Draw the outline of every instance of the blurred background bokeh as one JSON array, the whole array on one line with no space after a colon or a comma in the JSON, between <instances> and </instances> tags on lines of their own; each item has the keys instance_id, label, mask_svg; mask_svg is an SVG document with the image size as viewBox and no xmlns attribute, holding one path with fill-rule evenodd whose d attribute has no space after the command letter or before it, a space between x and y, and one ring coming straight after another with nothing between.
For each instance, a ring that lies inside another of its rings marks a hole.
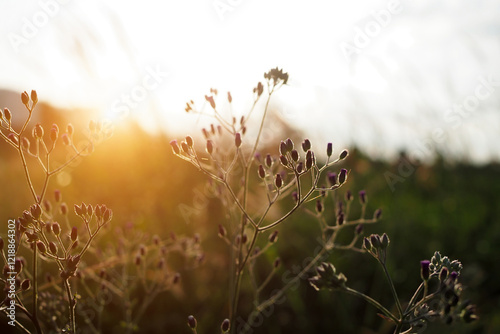
<instances>
[{"instance_id":1,"label":"blurred background bokeh","mask_svg":"<svg viewBox=\"0 0 500 334\"><path fill-rule=\"evenodd\" d=\"M141 326L141 332L152 333L168 328L173 333L189 333L184 319L194 313L209 333L227 316L227 249L217 236L217 224L225 217L216 197L204 195L206 180L202 174L171 154L170 140L188 134L201 139L200 129L211 120L184 112L185 103L192 99L201 106L210 87L232 92L234 114L244 114L252 104L252 89L268 69L278 66L290 74L289 83L276 94L261 151L276 154L280 138L311 138L316 149L332 141L337 152L347 147L352 153L343 166L353 169L345 189L368 191L368 212L383 208L383 220L367 232L387 232L391 238L390 268L401 296L409 298L419 282L419 260L429 259L435 250L462 261L466 295L478 305L480 322L458 328L435 325L428 333L500 333L500 250L500 52L500 7L497 1L359 1L342 3L327 1L165 1L45 1L0 2L0 107L12 109L17 127L26 115L19 93L36 88L40 101L33 124L73 123L83 139L89 119L111 121L115 130L113 137L99 144L91 157L78 161L53 179L49 190L62 189L66 203L104 203L114 211L116 226L132 224L142 231L169 239L171 233L192 236L199 232L206 256L202 266L182 277L184 294L164 294L148 309L149 317ZM303 281L254 333L389 333L389 329L368 304L341 293L316 292ZM0 234L5 236L7 219L15 217L32 204L16 152L6 143L0 142L0 221ZM310 225L307 215L299 215L283 226L275 254L283 259L282 273L311 256L316 246L317 225ZM330 257L348 277L351 285L390 304L390 294L379 269L368 256L339 252ZM282 285L278 276L271 284L269 291ZM110 314L110 330L115 319Z\"/></svg>"}]
</instances>

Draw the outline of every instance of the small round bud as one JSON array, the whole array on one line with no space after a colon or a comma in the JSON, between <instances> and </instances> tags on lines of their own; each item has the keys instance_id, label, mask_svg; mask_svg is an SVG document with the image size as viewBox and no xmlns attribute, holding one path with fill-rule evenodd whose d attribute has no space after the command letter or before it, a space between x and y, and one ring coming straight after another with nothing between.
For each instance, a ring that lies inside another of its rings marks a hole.
<instances>
[{"instance_id":1,"label":"small round bud","mask_svg":"<svg viewBox=\"0 0 500 334\"><path fill-rule=\"evenodd\" d=\"M66 133L64 133L61 137L64 145L68 146L71 145L71 141L70 136Z\"/></svg>"},{"instance_id":2,"label":"small round bud","mask_svg":"<svg viewBox=\"0 0 500 334\"><path fill-rule=\"evenodd\" d=\"M302 162L299 162L296 167L297 174L298 172L299 174L303 172L304 168L304 166Z\"/></svg>"},{"instance_id":3,"label":"small round bud","mask_svg":"<svg viewBox=\"0 0 500 334\"><path fill-rule=\"evenodd\" d=\"M430 275L430 261L428 260L424 260L420 262L421 266L421 276L422 280L426 281L429 279Z\"/></svg>"},{"instance_id":4,"label":"small round bud","mask_svg":"<svg viewBox=\"0 0 500 334\"><path fill-rule=\"evenodd\" d=\"M31 283L30 279L24 279L21 283L21 287L22 291L26 291L30 289L31 287Z\"/></svg>"},{"instance_id":5,"label":"small round bud","mask_svg":"<svg viewBox=\"0 0 500 334\"><path fill-rule=\"evenodd\" d=\"M384 232L381 238L381 249L386 249L388 246L390 242L390 240L387 234L385 233Z\"/></svg>"},{"instance_id":6,"label":"small round bud","mask_svg":"<svg viewBox=\"0 0 500 334\"><path fill-rule=\"evenodd\" d=\"M39 204L35 204L30 207L30 211L32 216L35 220L39 220L41 217L42 212L41 208Z\"/></svg>"},{"instance_id":7,"label":"small round bud","mask_svg":"<svg viewBox=\"0 0 500 334\"><path fill-rule=\"evenodd\" d=\"M180 280L181 276L180 273L175 273L173 278L172 281L173 284L177 284Z\"/></svg>"},{"instance_id":8,"label":"small round bud","mask_svg":"<svg viewBox=\"0 0 500 334\"><path fill-rule=\"evenodd\" d=\"M54 242L50 241L49 244L49 249L51 253L55 255L56 253L57 255L57 249L58 251L56 244Z\"/></svg>"},{"instance_id":9,"label":"small round bud","mask_svg":"<svg viewBox=\"0 0 500 334\"><path fill-rule=\"evenodd\" d=\"M364 225L362 224L358 224L355 229L355 231L356 235L360 235L362 234L364 229Z\"/></svg>"},{"instance_id":10,"label":"small round bud","mask_svg":"<svg viewBox=\"0 0 500 334\"><path fill-rule=\"evenodd\" d=\"M29 97L27 92L25 90L21 95L21 99L23 104L26 105L28 105L29 101Z\"/></svg>"},{"instance_id":11,"label":"small round bud","mask_svg":"<svg viewBox=\"0 0 500 334\"><path fill-rule=\"evenodd\" d=\"M288 164L288 160L284 155L280 155L280 161L283 166L287 166Z\"/></svg>"},{"instance_id":12,"label":"small round bud","mask_svg":"<svg viewBox=\"0 0 500 334\"><path fill-rule=\"evenodd\" d=\"M60 235L61 229L59 223L55 222L52 225L52 229L53 233L57 236Z\"/></svg>"},{"instance_id":13,"label":"small round bud","mask_svg":"<svg viewBox=\"0 0 500 334\"><path fill-rule=\"evenodd\" d=\"M336 184L337 182L337 174L333 172L328 172L327 175L328 183L332 186Z\"/></svg>"},{"instance_id":14,"label":"small round bud","mask_svg":"<svg viewBox=\"0 0 500 334\"><path fill-rule=\"evenodd\" d=\"M189 154L189 148L187 143L183 141L182 143L181 141L181 147L184 153L185 152L187 154Z\"/></svg>"},{"instance_id":15,"label":"small round bud","mask_svg":"<svg viewBox=\"0 0 500 334\"><path fill-rule=\"evenodd\" d=\"M268 239L270 243L275 243L278 239L278 233L279 233L276 229L269 237L269 239Z\"/></svg>"},{"instance_id":16,"label":"small round bud","mask_svg":"<svg viewBox=\"0 0 500 334\"><path fill-rule=\"evenodd\" d=\"M172 148L174 153L176 154L180 154L180 149L178 145L177 140L172 140L170 143L170 144Z\"/></svg>"},{"instance_id":17,"label":"small round bud","mask_svg":"<svg viewBox=\"0 0 500 334\"><path fill-rule=\"evenodd\" d=\"M281 262L281 259L278 257L274 260L273 265L273 266L275 269L278 268Z\"/></svg>"},{"instance_id":18,"label":"small round bud","mask_svg":"<svg viewBox=\"0 0 500 334\"><path fill-rule=\"evenodd\" d=\"M37 92L34 90L32 90L31 93L31 99L33 102L33 104L36 104L38 101Z\"/></svg>"},{"instance_id":19,"label":"small round bud","mask_svg":"<svg viewBox=\"0 0 500 334\"><path fill-rule=\"evenodd\" d=\"M196 329L197 325L197 321L195 317L193 315L189 315L191 316L188 316L188 326L192 329Z\"/></svg>"},{"instance_id":20,"label":"small round bud","mask_svg":"<svg viewBox=\"0 0 500 334\"><path fill-rule=\"evenodd\" d=\"M229 332L230 328L230 320L228 319L224 319L221 325L221 329L223 333L225 333Z\"/></svg>"},{"instance_id":21,"label":"small round bud","mask_svg":"<svg viewBox=\"0 0 500 334\"><path fill-rule=\"evenodd\" d=\"M343 212L339 212L337 216L337 224L340 225L338 226L343 225L345 217Z\"/></svg>"},{"instance_id":22,"label":"small round bud","mask_svg":"<svg viewBox=\"0 0 500 334\"><path fill-rule=\"evenodd\" d=\"M299 160L299 155L297 150L292 150L291 152L291 156L293 161L296 162Z\"/></svg>"},{"instance_id":23,"label":"small round bud","mask_svg":"<svg viewBox=\"0 0 500 334\"><path fill-rule=\"evenodd\" d=\"M57 125L58 124L53 124L51 129L50 138L54 143L58 138L59 134L59 129Z\"/></svg>"},{"instance_id":24,"label":"small round bud","mask_svg":"<svg viewBox=\"0 0 500 334\"><path fill-rule=\"evenodd\" d=\"M185 140L186 140L187 145L191 148L193 147L194 143L194 142L191 136L186 136Z\"/></svg>"},{"instance_id":25,"label":"small round bud","mask_svg":"<svg viewBox=\"0 0 500 334\"><path fill-rule=\"evenodd\" d=\"M206 148L207 152L207 153L211 155L213 152L213 144L212 140L207 140Z\"/></svg>"},{"instance_id":26,"label":"small round bud","mask_svg":"<svg viewBox=\"0 0 500 334\"><path fill-rule=\"evenodd\" d=\"M36 244L37 247L41 254L42 252L42 254L46 253L47 249L44 243L40 241L39 240Z\"/></svg>"},{"instance_id":27,"label":"small round bud","mask_svg":"<svg viewBox=\"0 0 500 334\"><path fill-rule=\"evenodd\" d=\"M241 145L242 143L241 135L240 133L236 133L235 136L235 145L238 149Z\"/></svg>"},{"instance_id":28,"label":"small round bud","mask_svg":"<svg viewBox=\"0 0 500 334\"><path fill-rule=\"evenodd\" d=\"M259 165L258 170L258 174L260 178L264 179L266 174L264 169L263 165Z\"/></svg>"},{"instance_id":29,"label":"small round bud","mask_svg":"<svg viewBox=\"0 0 500 334\"><path fill-rule=\"evenodd\" d=\"M228 102L231 103L232 101L232 97L230 92L227 92Z\"/></svg>"},{"instance_id":30,"label":"small round bud","mask_svg":"<svg viewBox=\"0 0 500 334\"><path fill-rule=\"evenodd\" d=\"M281 155L285 155L287 152L287 146L285 142L283 141L281 141L280 144L279 151Z\"/></svg>"},{"instance_id":31,"label":"small round bud","mask_svg":"<svg viewBox=\"0 0 500 334\"><path fill-rule=\"evenodd\" d=\"M283 183L283 181L281 175L282 174L276 174L275 181L275 185L278 189L282 187Z\"/></svg>"},{"instance_id":32,"label":"small round bud","mask_svg":"<svg viewBox=\"0 0 500 334\"><path fill-rule=\"evenodd\" d=\"M377 209L374 213L374 219L376 220L380 219L382 212L382 210L381 209Z\"/></svg>"},{"instance_id":33,"label":"small round bud","mask_svg":"<svg viewBox=\"0 0 500 334\"><path fill-rule=\"evenodd\" d=\"M292 140L289 137L286 141L286 148L287 152L291 152L294 148L294 144Z\"/></svg>"},{"instance_id":34,"label":"small round bud","mask_svg":"<svg viewBox=\"0 0 500 334\"><path fill-rule=\"evenodd\" d=\"M7 122L8 123L10 124L12 119L12 115L11 111L8 108L4 108L4 116Z\"/></svg>"},{"instance_id":35,"label":"small round bud","mask_svg":"<svg viewBox=\"0 0 500 334\"><path fill-rule=\"evenodd\" d=\"M367 199L366 192L365 190L361 190L359 193L359 196L360 202L362 205L366 204Z\"/></svg>"},{"instance_id":36,"label":"small round bud","mask_svg":"<svg viewBox=\"0 0 500 334\"><path fill-rule=\"evenodd\" d=\"M330 157L332 155L333 151L333 147L332 143L328 143L327 146L327 156Z\"/></svg>"},{"instance_id":37,"label":"small round bud","mask_svg":"<svg viewBox=\"0 0 500 334\"><path fill-rule=\"evenodd\" d=\"M341 160L345 159L348 155L348 153L349 155L348 150L344 150L340 153L339 158Z\"/></svg>"},{"instance_id":38,"label":"small round bud","mask_svg":"<svg viewBox=\"0 0 500 334\"><path fill-rule=\"evenodd\" d=\"M270 168L272 166L273 162L272 158L270 154L267 154L265 158L265 163L266 167Z\"/></svg>"},{"instance_id":39,"label":"small round bud","mask_svg":"<svg viewBox=\"0 0 500 334\"><path fill-rule=\"evenodd\" d=\"M316 211L317 213L321 213L323 210L323 205L321 201L322 200L317 200L316 205Z\"/></svg>"},{"instance_id":40,"label":"small round bud","mask_svg":"<svg viewBox=\"0 0 500 334\"><path fill-rule=\"evenodd\" d=\"M12 141L13 143L17 145L19 142L18 137L12 132L7 135L8 139Z\"/></svg>"},{"instance_id":41,"label":"small round bud","mask_svg":"<svg viewBox=\"0 0 500 334\"><path fill-rule=\"evenodd\" d=\"M54 192L55 201L58 203L61 202L62 198L62 195L60 190L58 189L57 188Z\"/></svg>"},{"instance_id":42,"label":"small round bud","mask_svg":"<svg viewBox=\"0 0 500 334\"><path fill-rule=\"evenodd\" d=\"M78 230L76 226L75 225L72 229L70 236L72 241L75 242L77 240L78 236Z\"/></svg>"},{"instance_id":43,"label":"small round bud","mask_svg":"<svg viewBox=\"0 0 500 334\"><path fill-rule=\"evenodd\" d=\"M343 170L342 168L339 174L338 181L339 179L339 184L341 184L341 185L346 181L347 177L347 170L343 168Z\"/></svg>"},{"instance_id":44,"label":"small round bud","mask_svg":"<svg viewBox=\"0 0 500 334\"><path fill-rule=\"evenodd\" d=\"M291 192L293 193L291 194L293 199L295 203L297 203L299 199L298 200L298 195L297 191L293 191L295 192Z\"/></svg>"},{"instance_id":45,"label":"small round bud","mask_svg":"<svg viewBox=\"0 0 500 334\"><path fill-rule=\"evenodd\" d=\"M310 139L304 139L303 143L302 144L302 148L304 152L306 152L311 149L311 144L309 140Z\"/></svg>"},{"instance_id":46,"label":"small round bud","mask_svg":"<svg viewBox=\"0 0 500 334\"><path fill-rule=\"evenodd\" d=\"M62 203L61 202L60 209L61 214L66 215L68 212L68 208L66 203Z\"/></svg>"},{"instance_id":47,"label":"small round bud","mask_svg":"<svg viewBox=\"0 0 500 334\"><path fill-rule=\"evenodd\" d=\"M370 237L371 244L376 248L381 248L381 240L379 235L373 234Z\"/></svg>"},{"instance_id":48,"label":"small round bud","mask_svg":"<svg viewBox=\"0 0 500 334\"><path fill-rule=\"evenodd\" d=\"M367 237L366 236L363 240L363 247L367 250L369 251L372 247L372 245L370 239Z\"/></svg>"},{"instance_id":49,"label":"small round bud","mask_svg":"<svg viewBox=\"0 0 500 334\"><path fill-rule=\"evenodd\" d=\"M33 137L37 139L42 139L44 134L44 130L40 123L37 123L33 129Z\"/></svg>"},{"instance_id":50,"label":"small round bud","mask_svg":"<svg viewBox=\"0 0 500 334\"><path fill-rule=\"evenodd\" d=\"M226 229L220 224L218 226L218 232L219 230L218 235L221 237L225 237L226 233Z\"/></svg>"}]
</instances>

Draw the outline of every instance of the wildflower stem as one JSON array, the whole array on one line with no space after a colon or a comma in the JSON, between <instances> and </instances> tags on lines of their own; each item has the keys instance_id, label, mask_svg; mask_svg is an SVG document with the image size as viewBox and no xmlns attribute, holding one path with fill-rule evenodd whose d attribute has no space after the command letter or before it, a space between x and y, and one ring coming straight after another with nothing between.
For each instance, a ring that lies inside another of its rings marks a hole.
<instances>
[{"instance_id":1,"label":"wildflower stem","mask_svg":"<svg viewBox=\"0 0 500 334\"><path fill-rule=\"evenodd\" d=\"M400 317L403 317L403 312L402 307L397 294L394 284L386 266L385 259L382 262L379 258L379 262L382 266L385 274L390 286L391 291L397 307Z\"/></svg>"},{"instance_id":2,"label":"wildflower stem","mask_svg":"<svg viewBox=\"0 0 500 334\"><path fill-rule=\"evenodd\" d=\"M393 314L377 301L370 297L356 290L352 289L348 287L345 287L344 290L348 293L361 298L368 302L378 309L386 316L392 320L397 324L399 324L401 320L398 320L396 316L393 315Z\"/></svg>"}]
</instances>

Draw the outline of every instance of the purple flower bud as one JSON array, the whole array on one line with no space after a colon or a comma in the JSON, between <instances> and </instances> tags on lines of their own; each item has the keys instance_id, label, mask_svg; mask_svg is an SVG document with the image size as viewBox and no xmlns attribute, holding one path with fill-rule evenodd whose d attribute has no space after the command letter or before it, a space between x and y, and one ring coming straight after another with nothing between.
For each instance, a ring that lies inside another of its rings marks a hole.
<instances>
[{"instance_id":1,"label":"purple flower bud","mask_svg":"<svg viewBox=\"0 0 500 334\"><path fill-rule=\"evenodd\" d=\"M336 184L337 180L337 174L333 172L328 172L327 174L327 178L330 185L332 186Z\"/></svg>"},{"instance_id":2,"label":"purple flower bud","mask_svg":"<svg viewBox=\"0 0 500 334\"><path fill-rule=\"evenodd\" d=\"M218 228L219 232L218 233L220 237L224 237L226 234L226 229L220 224L219 223Z\"/></svg>"},{"instance_id":3,"label":"purple flower bud","mask_svg":"<svg viewBox=\"0 0 500 334\"><path fill-rule=\"evenodd\" d=\"M341 185L346 181L347 177L347 170L343 168L342 168L339 174L338 180L339 178L339 184L341 184Z\"/></svg>"},{"instance_id":4,"label":"purple flower bud","mask_svg":"<svg viewBox=\"0 0 500 334\"><path fill-rule=\"evenodd\" d=\"M228 319L224 319L221 325L221 329L223 333L225 333L229 332L230 328L230 320Z\"/></svg>"},{"instance_id":5,"label":"purple flower bud","mask_svg":"<svg viewBox=\"0 0 500 334\"><path fill-rule=\"evenodd\" d=\"M381 241L380 236L376 234L372 234L370 237L371 244L376 248L380 248L381 246Z\"/></svg>"},{"instance_id":6,"label":"purple flower bud","mask_svg":"<svg viewBox=\"0 0 500 334\"><path fill-rule=\"evenodd\" d=\"M240 133L236 133L235 136L235 145L238 149L241 145L242 143L241 135Z\"/></svg>"},{"instance_id":7,"label":"purple flower bud","mask_svg":"<svg viewBox=\"0 0 500 334\"><path fill-rule=\"evenodd\" d=\"M31 93L31 99L33 102L33 104L36 104L38 101L37 92L34 90L32 90Z\"/></svg>"},{"instance_id":8,"label":"purple flower bud","mask_svg":"<svg viewBox=\"0 0 500 334\"><path fill-rule=\"evenodd\" d=\"M265 164L269 169L272 166L273 162L272 158L270 154L267 154L265 160Z\"/></svg>"},{"instance_id":9,"label":"purple flower bud","mask_svg":"<svg viewBox=\"0 0 500 334\"><path fill-rule=\"evenodd\" d=\"M345 159L348 155L348 153L349 155L348 150L343 150L339 156L340 161L341 160Z\"/></svg>"},{"instance_id":10,"label":"purple flower bud","mask_svg":"<svg viewBox=\"0 0 500 334\"><path fill-rule=\"evenodd\" d=\"M292 191L292 197L295 203L297 203L299 199L298 198L298 194L295 190L293 193Z\"/></svg>"},{"instance_id":11,"label":"purple flower bud","mask_svg":"<svg viewBox=\"0 0 500 334\"><path fill-rule=\"evenodd\" d=\"M382 211L380 208L378 209L374 212L374 219L376 220L380 219L382 212Z\"/></svg>"},{"instance_id":12,"label":"purple flower bud","mask_svg":"<svg viewBox=\"0 0 500 334\"><path fill-rule=\"evenodd\" d=\"M206 148L207 152L211 155L213 152L213 144L212 140L207 140Z\"/></svg>"},{"instance_id":13,"label":"purple flower bud","mask_svg":"<svg viewBox=\"0 0 500 334\"><path fill-rule=\"evenodd\" d=\"M289 137L286 141L286 148L287 152L291 152L294 148L294 144L292 140Z\"/></svg>"},{"instance_id":14,"label":"purple flower bud","mask_svg":"<svg viewBox=\"0 0 500 334\"><path fill-rule=\"evenodd\" d=\"M4 108L4 114L5 118L10 125L10 123L12 118L12 114L10 110L8 108Z\"/></svg>"},{"instance_id":15,"label":"purple flower bud","mask_svg":"<svg viewBox=\"0 0 500 334\"><path fill-rule=\"evenodd\" d=\"M367 197L366 196L366 192L365 190L361 190L359 193L359 196L360 202L363 206L366 202Z\"/></svg>"},{"instance_id":16,"label":"purple flower bud","mask_svg":"<svg viewBox=\"0 0 500 334\"><path fill-rule=\"evenodd\" d=\"M269 242L271 243L275 243L278 239L278 232L276 229L269 237Z\"/></svg>"},{"instance_id":17,"label":"purple flower bud","mask_svg":"<svg viewBox=\"0 0 500 334\"><path fill-rule=\"evenodd\" d=\"M184 153L185 152L187 154L189 154L189 147L187 143L183 141L181 143L181 147Z\"/></svg>"},{"instance_id":18,"label":"purple flower bud","mask_svg":"<svg viewBox=\"0 0 500 334\"><path fill-rule=\"evenodd\" d=\"M424 260L420 262L421 266L421 276L422 280L426 281L429 279L430 275L430 261L428 260Z\"/></svg>"},{"instance_id":19,"label":"purple flower bud","mask_svg":"<svg viewBox=\"0 0 500 334\"><path fill-rule=\"evenodd\" d=\"M209 96L205 95L206 102L207 101L208 101L213 109L215 109L216 106L213 96Z\"/></svg>"},{"instance_id":20,"label":"purple flower bud","mask_svg":"<svg viewBox=\"0 0 500 334\"><path fill-rule=\"evenodd\" d=\"M172 147L174 153L176 154L180 154L180 149L178 145L177 140L172 140L170 143L170 144Z\"/></svg>"},{"instance_id":21,"label":"purple flower bud","mask_svg":"<svg viewBox=\"0 0 500 334\"><path fill-rule=\"evenodd\" d=\"M343 225L344 221L344 214L343 212L339 212L337 216L337 224L340 225L338 226Z\"/></svg>"},{"instance_id":22,"label":"purple flower bud","mask_svg":"<svg viewBox=\"0 0 500 334\"><path fill-rule=\"evenodd\" d=\"M458 276L458 273L454 271L450 274L450 278L451 282L455 282Z\"/></svg>"},{"instance_id":23,"label":"purple flower bud","mask_svg":"<svg viewBox=\"0 0 500 334\"><path fill-rule=\"evenodd\" d=\"M231 103L232 101L232 97L230 92L227 92L228 102Z\"/></svg>"},{"instance_id":24,"label":"purple flower bud","mask_svg":"<svg viewBox=\"0 0 500 334\"><path fill-rule=\"evenodd\" d=\"M297 173L299 173L299 174L303 172L304 166L303 168L303 163L301 162L299 162L296 167Z\"/></svg>"},{"instance_id":25,"label":"purple flower bud","mask_svg":"<svg viewBox=\"0 0 500 334\"><path fill-rule=\"evenodd\" d=\"M273 267L276 268L278 268L281 262L280 258L278 257L274 260L273 265Z\"/></svg>"},{"instance_id":26,"label":"purple flower bud","mask_svg":"<svg viewBox=\"0 0 500 334\"><path fill-rule=\"evenodd\" d=\"M370 239L367 237L366 236L363 240L363 247L367 250L369 251L372 247L372 245Z\"/></svg>"},{"instance_id":27,"label":"purple flower bud","mask_svg":"<svg viewBox=\"0 0 500 334\"><path fill-rule=\"evenodd\" d=\"M363 233L364 225L362 224L358 224L355 229L356 236L357 235L359 235Z\"/></svg>"},{"instance_id":28,"label":"purple flower bud","mask_svg":"<svg viewBox=\"0 0 500 334\"><path fill-rule=\"evenodd\" d=\"M311 144L309 140L310 139L304 139L303 143L302 144L302 148L304 152L306 152L311 149Z\"/></svg>"},{"instance_id":29,"label":"purple flower bud","mask_svg":"<svg viewBox=\"0 0 500 334\"><path fill-rule=\"evenodd\" d=\"M281 155L286 155L287 151L287 146L285 142L281 140L279 150Z\"/></svg>"},{"instance_id":30,"label":"purple flower bud","mask_svg":"<svg viewBox=\"0 0 500 334\"><path fill-rule=\"evenodd\" d=\"M282 187L283 183L283 181L281 175L282 174L277 174L276 173L275 184L278 189Z\"/></svg>"},{"instance_id":31,"label":"purple flower bud","mask_svg":"<svg viewBox=\"0 0 500 334\"><path fill-rule=\"evenodd\" d=\"M191 136L186 136L185 140L186 140L187 145L192 148L194 143L194 142Z\"/></svg>"},{"instance_id":32,"label":"purple flower bud","mask_svg":"<svg viewBox=\"0 0 500 334\"><path fill-rule=\"evenodd\" d=\"M27 92L25 90L21 95L21 99L23 104L26 105L29 103L29 97Z\"/></svg>"},{"instance_id":33,"label":"purple flower bud","mask_svg":"<svg viewBox=\"0 0 500 334\"><path fill-rule=\"evenodd\" d=\"M56 253L57 255L57 247L55 243L51 241L49 243L49 249L51 253L55 255Z\"/></svg>"},{"instance_id":34,"label":"purple flower bud","mask_svg":"<svg viewBox=\"0 0 500 334\"><path fill-rule=\"evenodd\" d=\"M280 155L280 161L283 166L287 166L288 165L288 161L286 157L284 155Z\"/></svg>"},{"instance_id":35,"label":"purple flower bud","mask_svg":"<svg viewBox=\"0 0 500 334\"><path fill-rule=\"evenodd\" d=\"M47 250L45 244L43 242L39 241L36 244L37 247L41 254L42 253L46 253Z\"/></svg>"},{"instance_id":36,"label":"purple flower bud","mask_svg":"<svg viewBox=\"0 0 500 334\"><path fill-rule=\"evenodd\" d=\"M291 156L293 161L296 162L299 160L299 155L297 151L298 150L292 150L291 152Z\"/></svg>"},{"instance_id":37,"label":"purple flower bud","mask_svg":"<svg viewBox=\"0 0 500 334\"><path fill-rule=\"evenodd\" d=\"M333 151L333 147L332 143L328 143L327 146L327 156L330 157L332 155Z\"/></svg>"},{"instance_id":38,"label":"purple flower bud","mask_svg":"<svg viewBox=\"0 0 500 334\"><path fill-rule=\"evenodd\" d=\"M259 165L258 170L258 174L260 178L264 179L266 174L264 169L263 165Z\"/></svg>"},{"instance_id":39,"label":"purple flower bud","mask_svg":"<svg viewBox=\"0 0 500 334\"><path fill-rule=\"evenodd\" d=\"M75 242L77 240L78 236L78 230L76 226L74 228L73 226L70 236L72 241Z\"/></svg>"},{"instance_id":40,"label":"purple flower bud","mask_svg":"<svg viewBox=\"0 0 500 334\"><path fill-rule=\"evenodd\" d=\"M196 329L197 325L197 321L195 317L193 315L189 315L191 316L188 316L188 326L192 329Z\"/></svg>"},{"instance_id":41,"label":"purple flower bud","mask_svg":"<svg viewBox=\"0 0 500 334\"><path fill-rule=\"evenodd\" d=\"M321 201L322 200L317 200L316 205L316 209L317 213L321 213L323 210L323 205Z\"/></svg>"}]
</instances>

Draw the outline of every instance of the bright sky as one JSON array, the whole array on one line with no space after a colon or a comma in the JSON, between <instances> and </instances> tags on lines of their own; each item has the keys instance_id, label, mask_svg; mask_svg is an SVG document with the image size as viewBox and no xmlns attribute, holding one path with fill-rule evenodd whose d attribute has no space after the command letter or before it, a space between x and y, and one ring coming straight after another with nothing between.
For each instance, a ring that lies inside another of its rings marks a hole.
<instances>
[{"instance_id":1,"label":"bright sky","mask_svg":"<svg viewBox=\"0 0 500 334\"><path fill-rule=\"evenodd\" d=\"M375 155L392 156L405 146L415 156L428 158L421 146L439 147L456 156L468 155L479 162L500 158L500 5L496 0L469 1L461 0L381 1L377 0L335 1L196 0L188 1L39 0L35 1L0 1L0 88L19 91L36 89L42 99L62 107L80 106L101 110L102 117L113 117L118 109L126 109L146 127L184 134L195 119L184 113L184 103L189 100L201 101L212 86L222 92L231 90L236 109L248 106L252 89L266 71L278 65L290 74L290 83L277 94L276 107L282 116L321 142L333 141L337 150L355 142Z\"/></svg>"}]
</instances>

